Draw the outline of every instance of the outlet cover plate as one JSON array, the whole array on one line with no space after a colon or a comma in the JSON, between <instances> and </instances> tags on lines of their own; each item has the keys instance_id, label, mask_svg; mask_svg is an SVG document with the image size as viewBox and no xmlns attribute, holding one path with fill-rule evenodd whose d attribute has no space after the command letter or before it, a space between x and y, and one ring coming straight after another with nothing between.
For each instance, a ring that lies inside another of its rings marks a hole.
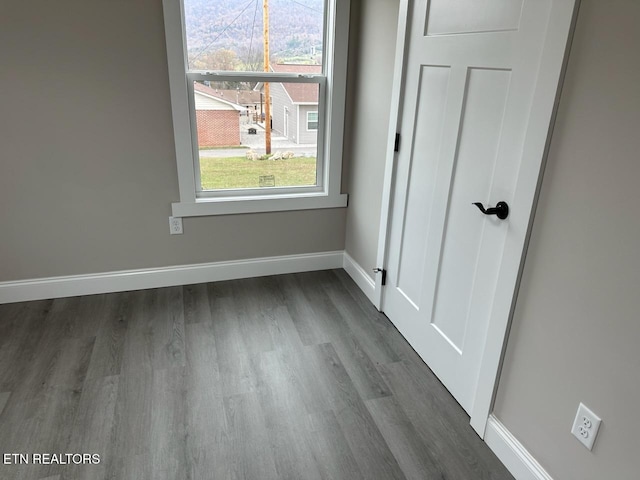
<instances>
[{"instance_id":1,"label":"outlet cover plate","mask_svg":"<svg viewBox=\"0 0 640 480\"><path fill-rule=\"evenodd\" d=\"M183 227L182 218L180 217L176 217L170 216L169 218L170 234L173 235L179 234L183 234Z\"/></svg>"},{"instance_id":2,"label":"outlet cover plate","mask_svg":"<svg viewBox=\"0 0 640 480\"><path fill-rule=\"evenodd\" d=\"M580 403L578 409L571 431L571 432L588 450L592 450L601 422L601 419L587 407L584 404Z\"/></svg>"}]
</instances>

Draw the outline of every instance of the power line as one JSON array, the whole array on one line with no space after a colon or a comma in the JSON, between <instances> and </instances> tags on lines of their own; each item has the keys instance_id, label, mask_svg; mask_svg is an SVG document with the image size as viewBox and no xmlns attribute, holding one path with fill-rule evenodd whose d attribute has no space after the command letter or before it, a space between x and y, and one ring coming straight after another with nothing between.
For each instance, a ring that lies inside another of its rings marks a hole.
<instances>
[{"instance_id":1,"label":"power line","mask_svg":"<svg viewBox=\"0 0 640 480\"><path fill-rule=\"evenodd\" d=\"M242 14L255 2L257 3L258 0L251 0L242 10L223 30L210 42L204 47L201 50L196 56L191 59L191 62L193 62L197 59L212 45L225 33L227 29L229 29Z\"/></svg>"},{"instance_id":2,"label":"power line","mask_svg":"<svg viewBox=\"0 0 640 480\"><path fill-rule=\"evenodd\" d=\"M254 35L254 31L255 27L258 8L258 1L256 0L255 7L253 22L253 24L251 30L251 36L250 43L247 60L247 64L252 61L251 60L252 46Z\"/></svg>"},{"instance_id":3,"label":"power line","mask_svg":"<svg viewBox=\"0 0 640 480\"><path fill-rule=\"evenodd\" d=\"M324 13L320 10L318 10L314 8L294 0L290 0L291 2L301 6L318 13Z\"/></svg>"}]
</instances>

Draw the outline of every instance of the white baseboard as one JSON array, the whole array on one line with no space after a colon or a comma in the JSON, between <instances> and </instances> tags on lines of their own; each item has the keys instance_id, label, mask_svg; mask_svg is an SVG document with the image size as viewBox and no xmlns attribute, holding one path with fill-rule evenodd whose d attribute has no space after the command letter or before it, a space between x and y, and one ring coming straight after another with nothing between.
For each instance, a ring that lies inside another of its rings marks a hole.
<instances>
[{"instance_id":1,"label":"white baseboard","mask_svg":"<svg viewBox=\"0 0 640 480\"><path fill-rule=\"evenodd\" d=\"M484 440L491 449L517 480L554 480L531 454L527 450L495 416L490 415L487 424Z\"/></svg>"},{"instance_id":2,"label":"white baseboard","mask_svg":"<svg viewBox=\"0 0 640 480\"><path fill-rule=\"evenodd\" d=\"M340 268L343 266L343 251L317 253L259 258L242 260L135 270L129 270L95 274L45 278L11 282L0 282L0 304L34 300L116 292L192 284L271 275Z\"/></svg>"},{"instance_id":3,"label":"white baseboard","mask_svg":"<svg viewBox=\"0 0 640 480\"><path fill-rule=\"evenodd\" d=\"M348 253L344 252L344 260L342 266L344 269L373 304L378 308L376 297L375 283L367 273Z\"/></svg>"}]
</instances>

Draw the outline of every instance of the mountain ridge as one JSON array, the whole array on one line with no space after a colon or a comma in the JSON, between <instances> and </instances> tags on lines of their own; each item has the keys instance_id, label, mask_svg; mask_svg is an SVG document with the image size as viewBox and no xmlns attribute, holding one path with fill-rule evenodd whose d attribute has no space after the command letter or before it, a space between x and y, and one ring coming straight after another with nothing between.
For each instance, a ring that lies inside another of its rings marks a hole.
<instances>
[{"instance_id":1,"label":"mountain ridge","mask_svg":"<svg viewBox=\"0 0 640 480\"><path fill-rule=\"evenodd\" d=\"M263 15L262 0L251 0L247 2L233 2L225 0L185 0L185 18L188 54L191 59L199 59L223 50L234 52L240 64L251 65L262 64L263 46ZM286 61L291 58L317 62L321 53L323 40L323 0L269 0L270 26L270 45L272 61Z\"/></svg>"}]
</instances>

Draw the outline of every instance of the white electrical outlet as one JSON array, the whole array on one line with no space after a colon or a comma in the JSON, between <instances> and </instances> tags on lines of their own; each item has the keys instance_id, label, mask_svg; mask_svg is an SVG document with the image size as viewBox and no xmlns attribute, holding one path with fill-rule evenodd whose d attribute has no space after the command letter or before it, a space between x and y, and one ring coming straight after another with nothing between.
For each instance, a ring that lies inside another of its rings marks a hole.
<instances>
[{"instance_id":1,"label":"white electrical outlet","mask_svg":"<svg viewBox=\"0 0 640 480\"><path fill-rule=\"evenodd\" d=\"M582 403L580 403L578 409L571 432L587 449L592 450L601 422L600 418Z\"/></svg>"},{"instance_id":2,"label":"white electrical outlet","mask_svg":"<svg viewBox=\"0 0 640 480\"><path fill-rule=\"evenodd\" d=\"M170 231L170 235L183 234L183 227L182 218L180 217L176 217L170 216L169 219Z\"/></svg>"}]
</instances>

